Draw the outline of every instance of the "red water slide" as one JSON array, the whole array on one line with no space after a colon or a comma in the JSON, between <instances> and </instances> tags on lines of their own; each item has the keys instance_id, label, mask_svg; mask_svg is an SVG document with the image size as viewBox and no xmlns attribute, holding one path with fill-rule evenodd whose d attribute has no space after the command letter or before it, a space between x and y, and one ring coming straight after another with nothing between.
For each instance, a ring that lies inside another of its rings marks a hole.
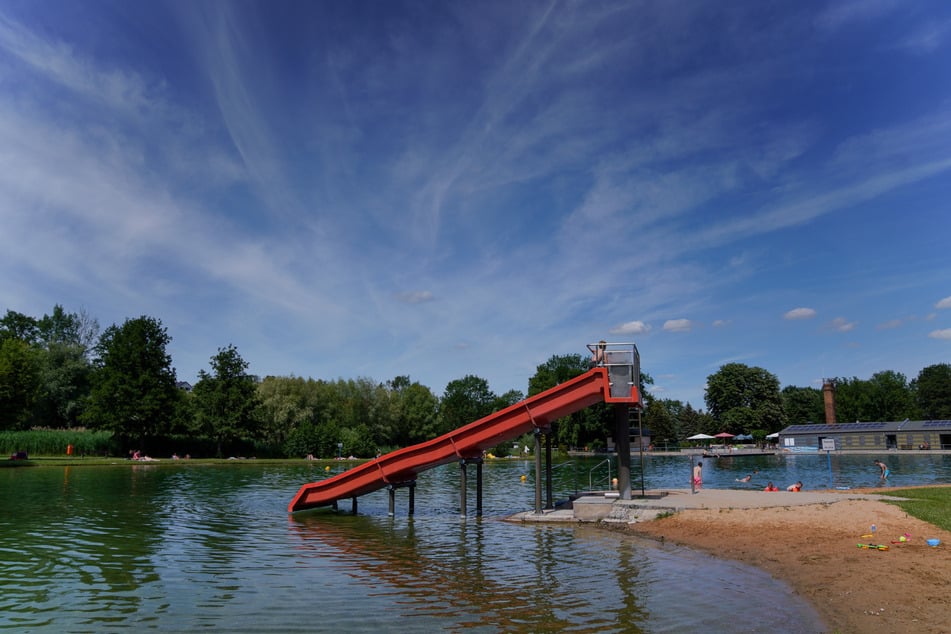
<instances>
[{"instance_id":1,"label":"red water slide","mask_svg":"<svg viewBox=\"0 0 951 634\"><path fill-rule=\"evenodd\" d=\"M411 482L422 471L459 460L481 457L483 452L538 428L546 428L555 420L599 402L638 403L638 388L632 385L629 392L615 388L613 397L607 368L597 367L579 376L497 412L429 441L394 451L327 479L302 486L289 505L289 512L330 505L341 499L357 497L390 485Z\"/></svg>"}]
</instances>

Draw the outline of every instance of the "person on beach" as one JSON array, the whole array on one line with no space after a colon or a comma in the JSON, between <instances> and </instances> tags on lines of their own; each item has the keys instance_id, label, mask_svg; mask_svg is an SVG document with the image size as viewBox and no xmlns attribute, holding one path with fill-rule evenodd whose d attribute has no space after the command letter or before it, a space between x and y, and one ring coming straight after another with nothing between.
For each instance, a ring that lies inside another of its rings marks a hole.
<instances>
[{"instance_id":1,"label":"person on beach","mask_svg":"<svg viewBox=\"0 0 951 634\"><path fill-rule=\"evenodd\" d=\"M880 475L881 479L886 480L890 472L886 464L879 460L877 460L873 463L880 468Z\"/></svg>"},{"instance_id":2,"label":"person on beach","mask_svg":"<svg viewBox=\"0 0 951 634\"><path fill-rule=\"evenodd\" d=\"M702 485L702 461L699 461L693 470L693 485L695 489L700 489Z\"/></svg>"},{"instance_id":3,"label":"person on beach","mask_svg":"<svg viewBox=\"0 0 951 634\"><path fill-rule=\"evenodd\" d=\"M770 481L764 489L764 491L770 492L774 492L779 491L778 487L773 484L774 483Z\"/></svg>"},{"instance_id":4,"label":"person on beach","mask_svg":"<svg viewBox=\"0 0 951 634\"><path fill-rule=\"evenodd\" d=\"M788 486L786 490L790 492L800 492L802 488L803 485L801 481L797 481L797 482Z\"/></svg>"}]
</instances>

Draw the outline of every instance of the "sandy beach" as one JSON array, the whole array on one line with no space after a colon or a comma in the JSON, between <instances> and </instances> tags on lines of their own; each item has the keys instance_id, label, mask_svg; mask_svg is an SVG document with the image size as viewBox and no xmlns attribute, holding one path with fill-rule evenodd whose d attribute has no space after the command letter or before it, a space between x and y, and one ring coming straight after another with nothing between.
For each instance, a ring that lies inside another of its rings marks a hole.
<instances>
[{"instance_id":1,"label":"sandy beach","mask_svg":"<svg viewBox=\"0 0 951 634\"><path fill-rule=\"evenodd\" d=\"M899 507L881 501L857 497L862 491L850 491L848 495L779 493L770 494L705 491L698 495L682 497L690 503L671 516L629 524L627 529L637 534L709 552L714 555L754 565L789 584L793 590L813 604L832 633L892 633L896 632L951 633L951 534L905 514ZM860 543L888 544L888 551L857 548ZM924 539L938 537L943 543L936 548L929 547ZM906 533L912 537L905 543L890 543ZM876 538L867 538L872 524L877 525Z\"/></svg>"}]
</instances>

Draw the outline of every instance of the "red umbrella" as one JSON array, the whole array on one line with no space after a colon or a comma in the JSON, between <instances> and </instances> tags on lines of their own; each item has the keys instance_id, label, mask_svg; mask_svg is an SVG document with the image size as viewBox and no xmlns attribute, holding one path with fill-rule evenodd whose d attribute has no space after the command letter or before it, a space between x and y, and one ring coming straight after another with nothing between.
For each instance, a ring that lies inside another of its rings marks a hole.
<instances>
[{"instance_id":1,"label":"red umbrella","mask_svg":"<svg viewBox=\"0 0 951 634\"><path fill-rule=\"evenodd\" d=\"M722 432L716 435L713 437L718 438L725 438L723 439L729 438L733 438L734 436L735 435L726 432Z\"/></svg>"}]
</instances>

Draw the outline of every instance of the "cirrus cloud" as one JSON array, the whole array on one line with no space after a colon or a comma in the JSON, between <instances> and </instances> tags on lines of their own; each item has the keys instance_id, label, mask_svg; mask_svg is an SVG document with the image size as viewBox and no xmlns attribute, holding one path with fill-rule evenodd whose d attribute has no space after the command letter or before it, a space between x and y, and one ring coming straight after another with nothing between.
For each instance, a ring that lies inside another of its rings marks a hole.
<instances>
[{"instance_id":1,"label":"cirrus cloud","mask_svg":"<svg viewBox=\"0 0 951 634\"><path fill-rule=\"evenodd\" d=\"M941 329L933 331L929 333L929 337L934 339L947 340L951 340L951 328L946 329Z\"/></svg>"}]
</instances>

